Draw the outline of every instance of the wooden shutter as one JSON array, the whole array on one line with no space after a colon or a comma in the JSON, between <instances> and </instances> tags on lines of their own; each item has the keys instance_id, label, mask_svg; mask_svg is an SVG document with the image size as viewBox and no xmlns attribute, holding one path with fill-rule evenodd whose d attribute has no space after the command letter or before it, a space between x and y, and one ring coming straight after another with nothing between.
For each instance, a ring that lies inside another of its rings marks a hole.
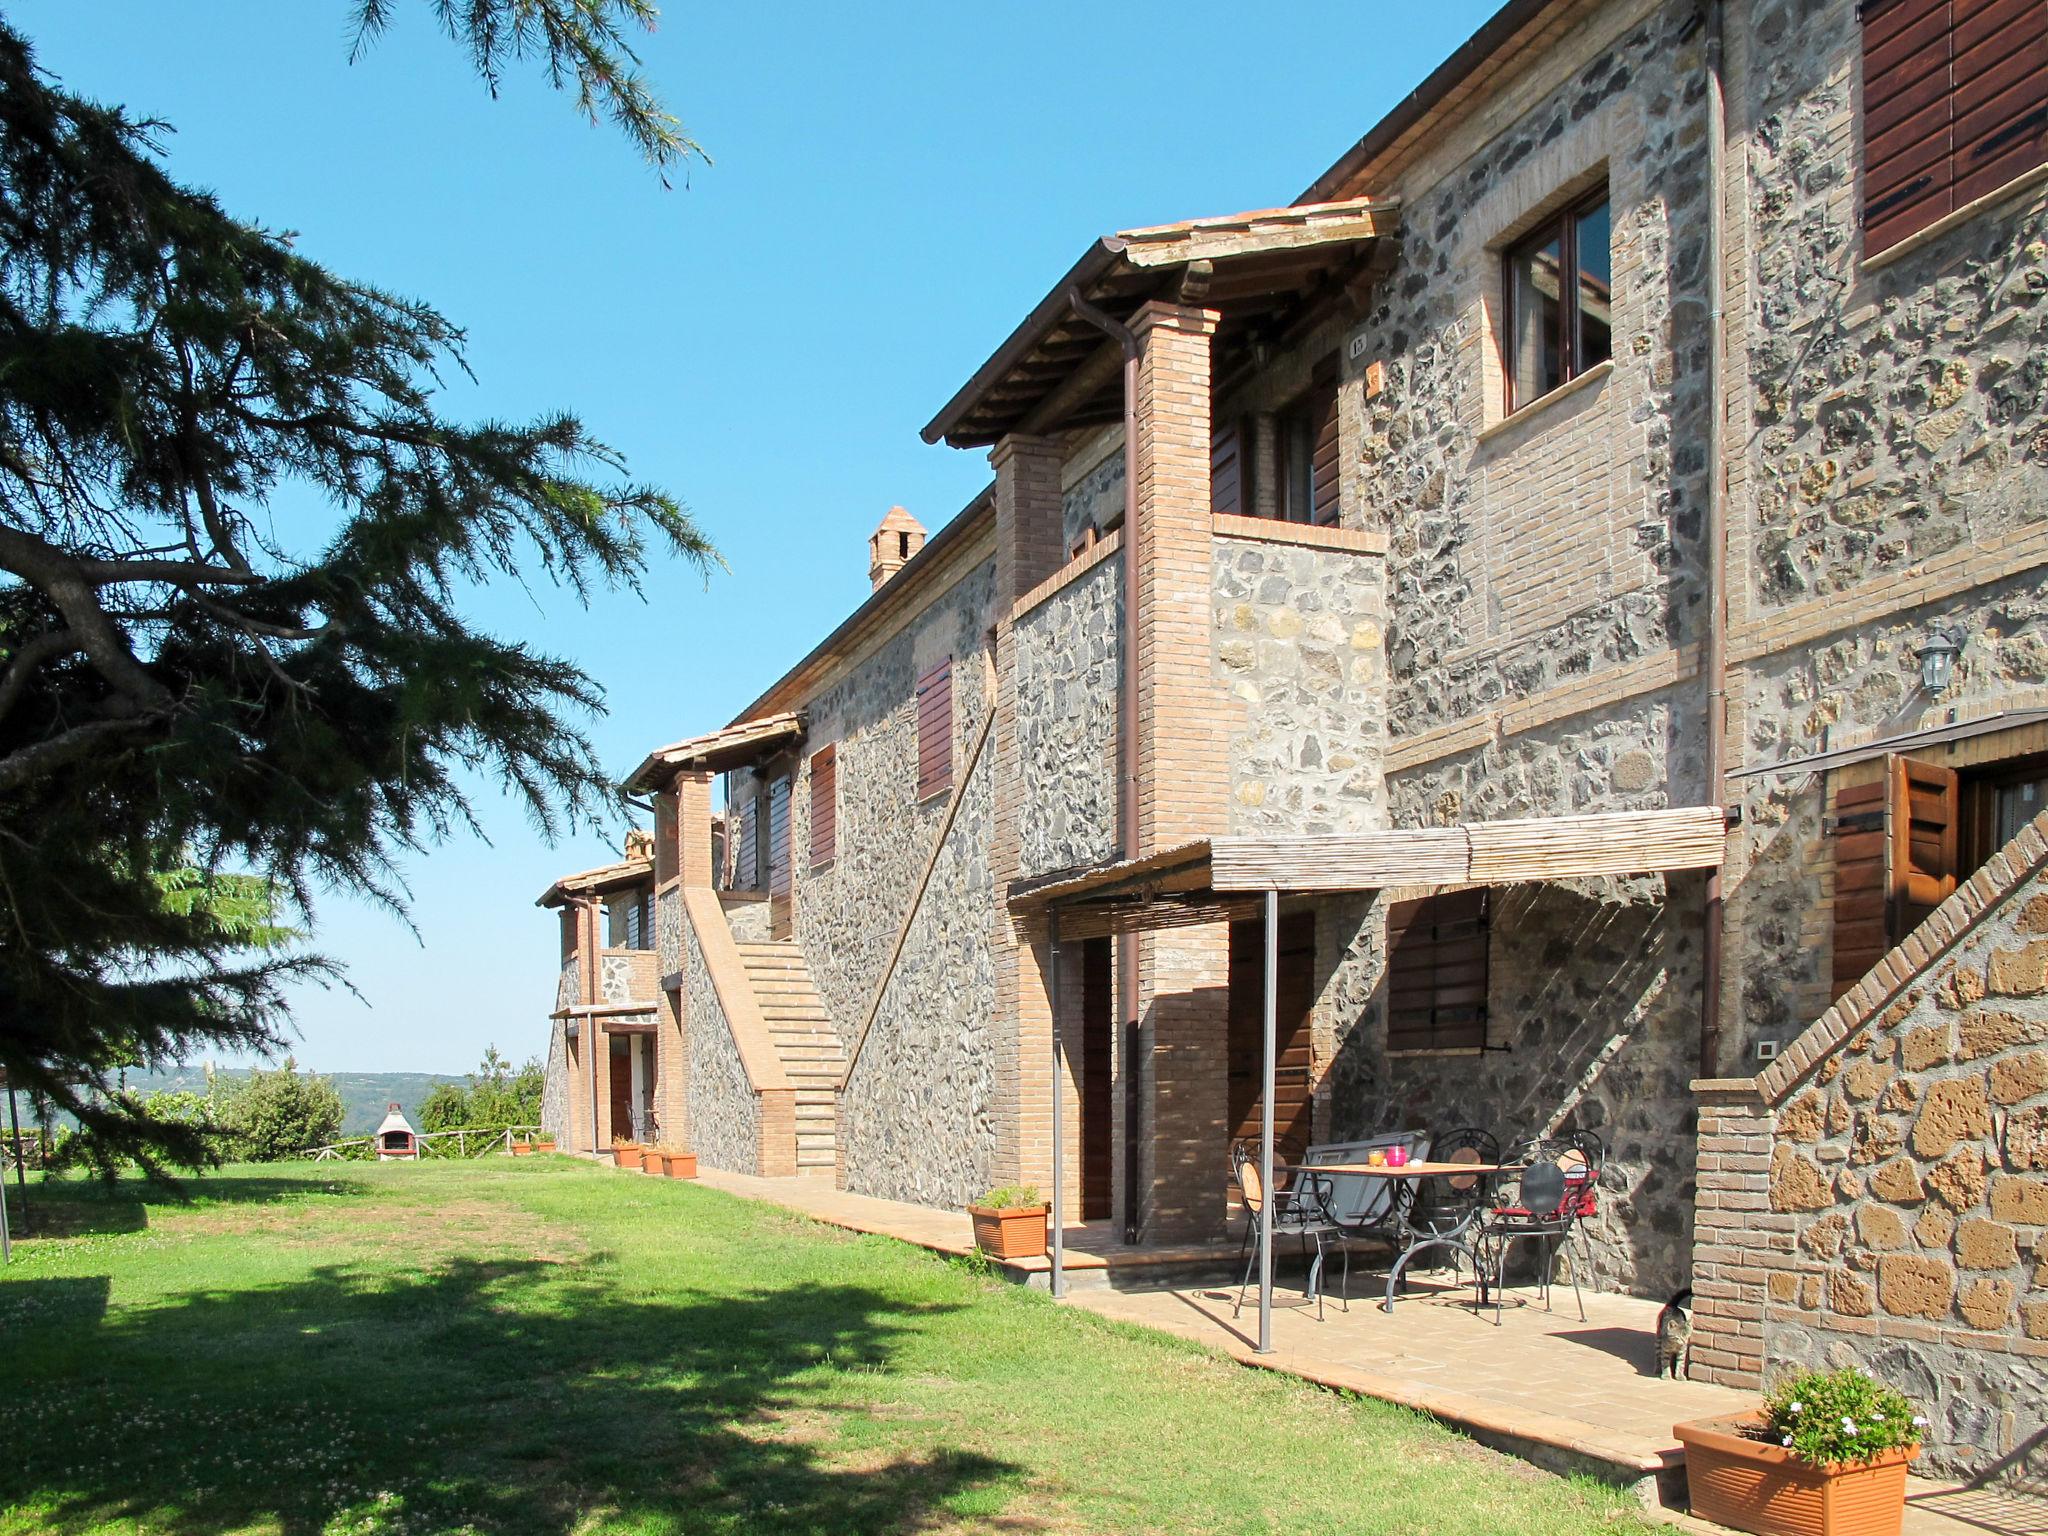
<instances>
[{"instance_id":1,"label":"wooden shutter","mask_svg":"<svg viewBox=\"0 0 2048 1536\"><path fill-rule=\"evenodd\" d=\"M1953 169L1952 0L1866 0L1863 9L1864 112L1864 215L1866 252L1878 251L1940 219L1955 207Z\"/></svg>"},{"instance_id":2,"label":"wooden shutter","mask_svg":"<svg viewBox=\"0 0 2048 1536\"><path fill-rule=\"evenodd\" d=\"M735 889L752 891L760 888L758 828L758 796L750 792L742 801L739 810L739 822L733 880Z\"/></svg>"},{"instance_id":3,"label":"wooden shutter","mask_svg":"<svg viewBox=\"0 0 2048 1536\"><path fill-rule=\"evenodd\" d=\"M1950 0L1953 14L1953 110L1954 202L1959 208L2048 159L2048 5L2041 0Z\"/></svg>"},{"instance_id":4,"label":"wooden shutter","mask_svg":"<svg viewBox=\"0 0 2048 1536\"><path fill-rule=\"evenodd\" d=\"M1339 484L1340 470L1337 364L1332 357L1319 367L1309 403L1310 499L1311 521L1318 525L1335 525L1339 517Z\"/></svg>"},{"instance_id":5,"label":"wooden shutter","mask_svg":"<svg viewBox=\"0 0 2048 1536\"><path fill-rule=\"evenodd\" d=\"M1863 0L1865 252L1881 251L2048 160L2048 7L2039 0Z\"/></svg>"},{"instance_id":6,"label":"wooden shutter","mask_svg":"<svg viewBox=\"0 0 2048 1536\"><path fill-rule=\"evenodd\" d=\"M952 661L949 656L920 677L916 683L917 779L916 796L921 800L949 789L953 780L952 745Z\"/></svg>"},{"instance_id":7,"label":"wooden shutter","mask_svg":"<svg viewBox=\"0 0 2048 1536\"><path fill-rule=\"evenodd\" d=\"M1312 1133L1313 1057L1310 1016L1314 1000L1314 913L1284 914L1279 923L1276 999L1276 1043L1274 1113L1276 1143L1284 1161L1298 1161L1309 1145ZM1231 923L1227 994L1228 1026L1227 1117L1232 1141L1254 1139L1261 1135L1264 1040L1264 919Z\"/></svg>"},{"instance_id":8,"label":"wooden shutter","mask_svg":"<svg viewBox=\"0 0 2048 1536\"><path fill-rule=\"evenodd\" d=\"M1242 515L1248 510L1245 492L1245 435L1241 421L1234 419L1216 424L1212 430L1211 475L1212 513Z\"/></svg>"},{"instance_id":9,"label":"wooden shutter","mask_svg":"<svg viewBox=\"0 0 2048 1536\"><path fill-rule=\"evenodd\" d=\"M1960 821L1957 776L1951 769L1894 754L1880 782L1842 787L1834 797L1835 879L1831 996L1838 998L1865 975L1956 888Z\"/></svg>"},{"instance_id":10,"label":"wooden shutter","mask_svg":"<svg viewBox=\"0 0 2048 1536\"><path fill-rule=\"evenodd\" d=\"M1386 977L1389 1050L1481 1049L1486 1045L1489 926L1488 890L1479 888L1395 904L1389 909Z\"/></svg>"},{"instance_id":11,"label":"wooden shutter","mask_svg":"<svg viewBox=\"0 0 2048 1536\"><path fill-rule=\"evenodd\" d=\"M836 744L823 748L812 756L810 764L810 858L814 867L830 862L836 855Z\"/></svg>"},{"instance_id":12,"label":"wooden shutter","mask_svg":"<svg viewBox=\"0 0 2048 1536\"><path fill-rule=\"evenodd\" d=\"M784 776L774 780L769 786L767 815L768 859L767 891L771 899L786 898L791 890L791 837L790 814L792 787L790 777Z\"/></svg>"}]
</instances>

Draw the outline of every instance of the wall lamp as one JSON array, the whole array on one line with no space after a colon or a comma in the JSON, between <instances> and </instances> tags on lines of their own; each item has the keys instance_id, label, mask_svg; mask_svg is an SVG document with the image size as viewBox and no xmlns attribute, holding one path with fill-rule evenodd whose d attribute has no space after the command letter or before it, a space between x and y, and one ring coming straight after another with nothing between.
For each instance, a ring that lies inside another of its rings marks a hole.
<instances>
[{"instance_id":1,"label":"wall lamp","mask_svg":"<svg viewBox=\"0 0 2048 1536\"><path fill-rule=\"evenodd\" d=\"M1919 661L1922 685L1927 695L1939 697L1953 682L1955 661L1963 646L1963 634L1958 628L1937 624L1929 626L1928 636L1914 651Z\"/></svg>"}]
</instances>

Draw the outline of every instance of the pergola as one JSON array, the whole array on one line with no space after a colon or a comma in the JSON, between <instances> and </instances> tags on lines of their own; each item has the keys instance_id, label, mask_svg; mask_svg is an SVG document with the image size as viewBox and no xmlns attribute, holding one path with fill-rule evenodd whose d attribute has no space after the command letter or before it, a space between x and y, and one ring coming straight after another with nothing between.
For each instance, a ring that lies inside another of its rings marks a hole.
<instances>
[{"instance_id":1,"label":"pergola","mask_svg":"<svg viewBox=\"0 0 2048 1536\"><path fill-rule=\"evenodd\" d=\"M1726 818L1720 807L1703 806L1342 834L1298 836L1226 836L1195 840L1149 854L1011 886L1008 903L1013 913L1043 917L1050 951L1053 1183L1051 1223L1051 1284L1055 1295L1064 1295L1064 1052L1058 1003L1061 938L1092 937L1236 920L1264 913L1264 973L1260 1159L1262 1187L1273 1190L1273 1167L1279 904L1282 896L1367 891L1413 886L1477 886L1718 868L1725 850ZM1258 1352L1271 1351L1273 1200L1268 1195L1260 1208Z\"/></svg>"}]
</instances>

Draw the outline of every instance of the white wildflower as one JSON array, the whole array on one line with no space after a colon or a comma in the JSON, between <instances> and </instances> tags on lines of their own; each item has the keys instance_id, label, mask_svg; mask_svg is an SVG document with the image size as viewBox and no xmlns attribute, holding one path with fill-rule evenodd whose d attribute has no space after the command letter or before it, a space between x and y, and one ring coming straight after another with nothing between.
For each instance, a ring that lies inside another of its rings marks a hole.
<instances>
[{"instance_id":1,"label":"white wildflower","mask_svg":"<svg viewBox=\"0 0 2048 1536\"><path fill-rule=\"evenodd\" d=\"M1853 1433L1856 1428L1855 1424L1852 1418L1845 1416L1842 1420L1843 1429L1847 1432Z\"/></svg>"}]
</instances>

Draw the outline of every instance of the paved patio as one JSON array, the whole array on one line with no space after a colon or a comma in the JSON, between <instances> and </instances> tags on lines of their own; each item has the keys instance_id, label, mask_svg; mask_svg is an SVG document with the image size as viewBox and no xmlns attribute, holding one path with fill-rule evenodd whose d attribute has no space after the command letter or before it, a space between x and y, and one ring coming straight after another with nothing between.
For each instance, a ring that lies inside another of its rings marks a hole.
<instances>
[{"instance_id":1,"label":"paved patio","mask_svg":"<svg viewBox=\"0 0 2048 1536\"><path fill-rule=\"evenodd\" d=\"M1589 1471L1631 1486L1676 1525L1707 1534L1722 1529L1660 1507L1679 1493L1682 1453L1670 1429L1679 1420L1737 1411L1755 1402L1749 1394L1701 1383L1664 1381L1654 1371L1657 1302L1589 1293L1583 1323L1568 1289L1555 1295L1549 1312L1528 1290L1511 1290L1501 1327L1469 1306L1470 1289L1422 1277L1391 1315L1379 1311L1372 1273L1355 1268L1348 1312L1332 1296L1322 1322L1300 1300L1298 1271L1288 1269L1276 1294L1273 1354L1255 1355L1255 1298L1248 1297L1242 1318L1230 1317L1237 1287L1213 1277L1236 1272L1237 1245L1166 1249L1129 1249L1100 1223L1068 1228L1069 1304L1200 1342L1247 1363L1425 1411L1486 1443L1559 1471ZM964 1213L839 1192L823 1177L766 1179L705 1169L700 1182L736 1195L763 1200L845 1229L885 1235L951 1255L972 1251L971 1222ZM1913 1478L1905 1529L1907 1536L2048 1536L2048 1503ZM1041 1260L1007 1266L1020 1281L1044 1285L1047 1265ZM1207 1270L1212 1278L1192 1282L1190 1270Z\"/></svg>"}]
</instances>

